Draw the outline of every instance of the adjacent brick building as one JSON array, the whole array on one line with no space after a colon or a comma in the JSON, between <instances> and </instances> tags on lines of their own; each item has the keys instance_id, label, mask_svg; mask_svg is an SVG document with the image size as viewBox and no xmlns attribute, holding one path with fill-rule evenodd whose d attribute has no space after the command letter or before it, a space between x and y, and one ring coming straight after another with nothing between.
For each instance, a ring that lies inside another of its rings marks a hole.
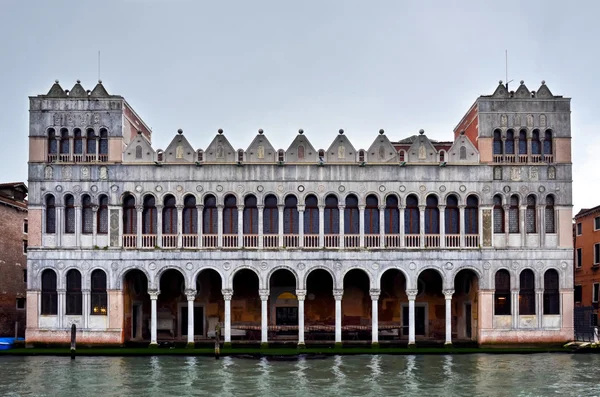
<instances>
[{"instance_id":1,"label":"adjacent brick building","mask_svg":"<svg viewBox=\"0 0 600 397\"><path fill-rule=\"evenodd\" d=\"M0 313L0 336L13 336L15 331L15 323L18 323L18 335L22 337L25 333L26 285L26 271L27 261L26 257L28 228L27 221L27 202L26 198L28 190L26 185L21 182L0 184Z\"/></svg>"},{"instance_id":2,"label":"adjacent brick building","mask_svg":"<svg viewBox=\"0 0 600 397\"><path fill-rule=\"evenodd\" d=\"M600 292L600 205L590 209L582 209L575 217L575 260L574 264L575 270L575 292L574 297L576 305L581 306L593 306L592 325L598 325L598 304Z\"/></svg>"}]
</instances>

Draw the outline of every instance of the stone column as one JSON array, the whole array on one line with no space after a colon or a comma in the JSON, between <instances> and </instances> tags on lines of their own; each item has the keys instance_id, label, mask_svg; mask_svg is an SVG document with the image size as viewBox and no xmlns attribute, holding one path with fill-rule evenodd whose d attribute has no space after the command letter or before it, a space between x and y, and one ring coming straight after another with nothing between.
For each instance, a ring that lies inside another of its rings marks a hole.
<instances>
[{"instance_id":1,"label":"stone column","mask_svg":"<svg viewBox=\"0 0 600 397\"><path fill-rule=\"evenodd\" d=\"M63 206L59 204L55 206L56 215L55 220L56 245L57 247L61 247L62 245L62 236L64 232L63 223Z\"/></svg>"},{"instance_id":2,"label":"stone column","mask_svg":"<svg viewBox=\"0 0 600 397\"><path fill-rule=\"evenodd\" d=\"M98 205L93 205L92 208L92 246L96 246L97 244L97 232L98 224L97 219Z\"/></svg>"},{"instance_id":3,"label":"stone column","mask_svg":"<svg viewBox=\"0 0 600 397\"><path fill-rule=\"evenodd\" d=\"M540 329L544 328L543 327L543 309L544 293L544 289L542 288L536 288L535 291L536 295L535 299L536 299L535 303L536 311L537 327Z\"/></svg>"},{"instance_id":4,"label":"stone column","mask_svg":"<svg viewBox=\"0 0 600 397\"><path fill-rule=\"evenodd\" d=\"M465 215L464 217L465 211L465 205L459 205L459 221L460 241L460 247L463 248L465 247L465 230L464 225Z\"/></svg>"},{"instance_id":5,"label":"stone column","mask_svg":"<svg viewBox=\"0 0 600 397\"><path fill-rule=\"evenodd\" d=\"M344 248L345 244L345 240L344 235L345 237L345 205L338 205L339 221L339 248Z\"/></svg>"},{"instance_id":6,"label":"stone column","mask_svg":"<svg viewBox=\"0 0 600 397\"><path fill-rule=\"evenodd\" d=\"M405 233L405 206L403 205L399 205L399 230L400 246L401 248L405 247L405 237L404 239Z\"/></svg>"},{"instance_id":7,"label":"stone column","mask_svg":"<svg viewBox=\"0 0 600 397\"><path fill-rule=\"evenodd\" d=\"M440 247L445 249L446 245L445 236L446 232L445 228L446 224L445 217L445 213L446 205L438 205L439 212L440 216L439 219L440 241ZM460 225L459 223L459 227L460 229Z\"/></svg>"},{"instance_id":8,"label":"stone column","mask_svg":"<svg viewBox=\"0 0 600 397\"><path fill-rule=\"evenodd\" d=\"M409 324L408 347L415 347L415 302L418 291L417 289L413 289L409 290L407 288L406 293L408 298L409 308Z\"/></svg>"},{"instance_id":9,"label":"stone column","mask_svg":"<svg viewBox=\"0 0 600 397\"><path fill-rule=\"evenodd\" d=\"M325 207L324 205L320 205L318 206L319 210L319 247L322 248L324 247L324 211Z\"/></svg>"},{"instance_id":10,"label":"stone column","mask_svg":"<svg viewBox=\"0 0 600 397\"><path fill-rule=\"evenodd\" d=\"M372 303L372 346L379 346L378 337L378 300L380 293L380 289L370 289L369 293L371 297Z\"/></svg>"},{"instance_id":11,"label":"stone column","mask_svg":"<svg viewBox=\"0 0 600 397\"><path fill-rule=\"evenodd\" d=\"M241 248L242 247L244 246L243 235L244 237L244 230L243 225L244 227L243 220L244 222L243 215L244 205L239 205L237 206L238 210L238 223L237 221L238 228L237 226L238 231L237 236L238 234L238 242L237 246ZM249 230L251 231L251 226L250 224Z\"/></svg>"},{"instance_id":12,"label":"stone column","mask_svg":"<svg viewBox=\"0 0 600 397\"><path fill-rule=\"evenodd\" d=\"M296 290L296 294L298 302L298 347L304 347L305 343L304 311L304 304L307 291L305 290Z\"/></svg>"},{"instance_id":13,"label":"stone column","mask_svg":"<svg viewBox=\"0 0 600 397\"><path fill-rule=\"evenodd\" d=\"M162 248L163 246L163 242L162 238L163 234L163 212L164 206L161 204L157 205L156 206L157 215L156 242L157 246Z\"/></svg>"},{"instance_id":14,"label":"stone column","mask_svg":"<svg viewBox=\"0 0 600 397\"><path fill-rule=\"evenodd\" d=\"M278 208L278 246L283 248L284 244L284 239L283 237L284 233L284 211L285 205L279 203Z\"/></svg>"},{"instance_id":15,"label":"stone column","mask_svg":"<svg viewBox=\"0 0 600 397\"><path fill-rule=\"evenodd\" d=\"M511 299L512 311L511 309L512 317L512 323L513 329L515 329L519 328L519 289L512 289L511 292Z\"/></svg>"},{"instance_id":16,"label":"stone column","mask_svg":"<svg viewBox=\"0 0 600 397\"><path fill-rule=\"evenodd\" d=\"M217 211L218 217L218 240L217 245L219 248L223 247L223 210L224 206L220 204L217 207L218 213Z\"/></svg>"},{"instance_id":17,"label":"stone column","mask_svg":"<svg viewBox=\"0 0 600 397\"><path fill-rule=\"evenodd\" d=\"M143 222L142 224L143 214L143 205L136 205L135 207L137 212L136 221L137 221L136 226L137 234L136 238L137 248L141 248L142 246L142 228Z\"/></svg>"},{"instance_id":18,"label":"stone column","mask_svg":"<svg viewBox=\"0 0 600 397\"><path fill-rule=\"evenodd\" d=\"M260 289L259 293L261 301L261 346L266 346L268 343L268 309L269 289Z\"/></svg>"},{"instance_id":19,"label":"stone column","mask_svg":"<svg viewBox=\"0 0 600 397\"><path fill-rule=\"evenodd\" d=\"M197 213L197 233L198 239L197 246L200 248L204 247L203 246L203 212L204 206L202 205L196 205Z\"/></svg>"},{"instance_id":20,"label":"stone column","mask_svg":"<svg viewBox=\"0 0 600 397\"><path fill-rule=\"evenodd\" d=\"M147 290L151 300L151 339L150 346L157 346L157 301L160 291L156 290Z\"/></svg>"},{"instance_id":21,"label":"stone column","mask_svg":"<svg viewBox=\"0 0 600 397\"><path fill-rule=\"evenodd\" d=\"M75 205L75 235L76 241L75 243L76 247L81 247L81 234L83 230L82 226L82 210L81 206L77 205L76 207Z\"/></svg>"},{"instance_id":22,"label":"stone column","mask_svg":"<svg viewBox=\"0 0 600 397\"><path fill-rule=\"evenodd\" d=\"M445 345L452 345L452 336L451 317L451 313L452 295L454 294L454 290L447 289L443 291L445 298L445 326L446 336Z\"/></svg>"},{"instance_id":23,"label":"stone column","mask_svg":"<svg viewBox=\"0 0 600 397\"><path fill-rule=\"evenodd\" d=\"M381 248L385 248L386 244L385 239L385 214L386 206L384 205L380 205L379 208L379 226L380 242L380 246Z\"/></svg>"},{"instance_id":24,"label":"stone column","mask_svg":"<svg viewBox=\"0 0 600 397\"><path fill-rule=\"evenodd\" d=\"M525 247L526 245L526 226L525 228L526 222L525 220L526 216L526 211L527 207L523 205L519 207L519 223L521 239L521 247Z\"/></svg>"},{"instance_id":25,"label":"stone column","mask_svg":"<svg viewBox=\"0 0 600 397\"><path fill-rule=\"evenodd\" d=\"M359 247L365 247L365 206L361 205L359 207L359 236L360 234L359 241Z\"/></svg>"},{"instance_id":26,"label":"stone column","mask_svg":"<svg viewBox=\"0 0 600 397\"><path fill-rule=\"evenodd\" d=\"M510 228L510 221L509 223L510 217L510 205L503 205L504 213L505 240L506 240L505 244L508 248L509 244L509 240L510 232L509 234Z\"/></svg>"},{"instance_id":27,"label":"stone column","mask_svg":"<svg viewBox=\"0 0 600 397\"><path fill-rule=\"evenodd\" d=\"M538 226L539 246L544 248L545 244L545 210L546 206L544 205L539 205L538 208Z\"/></svg>"},{"instance_id":28,"label":"stone column","mask_svg":"<svg viewBox=\"0 0 600 397\"><path fill-rule=\"evenodd\" d=\"M342 306L341 306L343 294L343 289L333 289L333 293L335 301L335 344L342 345Z\"/></svg>"},{"instance_id":29,"label":"stone column","mask_svg":"<svg viewBox=\"0 0 600 397\"><path fill-rule=\"evenodd\" d=\"M182 249L183 245L183 210L184 206L180 204L178 204L177 206L176 204L177 214L177 247Z\"/></svg>"},{"instance_id":30,"label":"stone column","mask_svg":"<svg viewBox=\"0 0 600 397\"><path fill-rule=\"evenodd\" d=\"M528 136L527 139L527 147L528 159L528 163L531 163L532 161L532 141L531 136Z\"/></svg>"},{"instance_id":31,"label":"stone column","mask_svg":"<svg viewBox=\"0 0 600 397\"><path fill-rule=\"evenodd\" d=\"M188 313L187 336L187 347L194 347L194 336L195 332L194 327L194 304L196 296L196 290L189 289L185 291L187 299L188 305Z\"/></svg>"},{"instance_id":32,"label":"stone column","mask_svg":"<svg viewBox=\"0 0 600 397\"><path fill-rule=\"evenodd\" d=\"M91 307L90 296L90 289L82 289L82 313L83 321L82 328L87 329L89 328L89 319Z\"/></svg>"},{"instance_id":33,"label":"stone column","mask_svg":"<svg viewBox=\"0 0 600 397\"><path fill-rule=\"evenodd\" d=\"M425 212L426 206L424 205L419 205L420 223L420 247L423 248L425 247Z\"/></svg>"},{"instance_id":34,"label":"stone column","mask_svg":"<svg viewBox=\"0 0 600 397\"><path fill-rule=\"evenodd\" d=\"M264 234L264 205L257 205L258 219L258 248L263 248L264 244L263 238Z\"/></svg>"},{"instance_id":35,"label":"stone column","mask_svg":"<svg viewBox=\"0 0 600 397\"><path fill-rule=\"evenodd\" d=\"M231 343L231 301L233 294L233 289L222 289L222 293L224 298L224 343L229 344Z\"/></svg>"},{"instance_id":36,"label":"stone column","mask_svg":"<svg viewBox=\"0 0 600 397\"><path fill-rule=\"evenodd\" d=\"M298 243L299 247L304 247L304 216L305 206L303 205L298 205L297 208L299 216L298 229L299 237L299 241Z\"/></svg>"},{"instance_id":37,"label":"stone column","mask_svg":"<svg viewBox=\"0 0 600 397\"><path fill-rule=\"evenodd\" d=\"M60 289L57 289L57 310L58 328L61 329L66 326L64 316L65 316L66 308L66 289L62 288L58 288Z\"/></svg>"}]
</instances>

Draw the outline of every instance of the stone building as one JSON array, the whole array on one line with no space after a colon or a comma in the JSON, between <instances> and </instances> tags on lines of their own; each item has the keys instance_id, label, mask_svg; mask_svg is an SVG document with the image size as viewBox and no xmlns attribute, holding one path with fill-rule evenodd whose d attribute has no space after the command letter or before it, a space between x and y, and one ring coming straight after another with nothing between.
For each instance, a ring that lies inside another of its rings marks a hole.
<instances>
[{"instance_id":1,"label":"stone building","mask_svg":"<svg viewBox=\"0 0 600 397\"><path fill-rule=\"evenodd\" d=\"M562 342L573 338L573 302L570 99L553 95L544 82L535 93L522 84L512 93L501 82L492 95L479 97L455 129L451 142L434 142L422 132L395 143L381 129L368 148L356 148L341 129L327 149L316 149L301 129L288 147L277 149L260 129L247 148L235 148L221 130L201 148L192 145L195 136L178 131L165 149L152 147L152 133L122 97L109 94L101 82L88 92L78 83L68 92L56 82L47 94L30 98L30 238L27 341L32 342L65 342L72 323L78 325L80 342L121 344L130 341L184 340L191 343L213 336L216 324L222 324L225 343L235 339L267 342L284 339L299 341L329 339L336 342L365 339L372 343L392 339L414 344L422 340L471 340L479 343Z\"/></svg>"},{"instance_id":2,"label":"stone building","mask_svg":"<svg viewBox=\"0 0 600 397\"><path fill-rule=\"evenodd\" d=\"M16 330L18 337L23 337L25 333L26 308L27 254L28 243L27 194L27 186L23 183L18 182L14 183L0 183L0 224L1 228L0 237L0 336L14 336Z\"/></svg>"},{"instance_id":3,"label":"stone building","mask_svg":"<svg viewBox=\"0 0 600 397\"><path fill-rule=\"evenodd\" d=\"M590 325L594 326L598 326L598 304L600 297L600 205L589 209L583 209L575 216L574 239L575 256L574 261L575 276L574 283L574 295L575 304L579 306L588 307L591 309L591 317ZM586 319L583 319L585 324Z\"/></svg>"}]
</instances>

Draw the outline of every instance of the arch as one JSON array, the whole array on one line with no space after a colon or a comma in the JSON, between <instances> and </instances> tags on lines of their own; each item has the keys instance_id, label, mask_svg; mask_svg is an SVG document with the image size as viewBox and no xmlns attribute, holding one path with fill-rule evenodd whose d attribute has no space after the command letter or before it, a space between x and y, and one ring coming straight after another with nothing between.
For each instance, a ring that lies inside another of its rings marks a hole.
<instances>
[{"instance_id":1,"label":"arch","mask_svg":"<svg viewBox=\"0 0 600 397\"><path fill-rule=\"evenodd\" d=\"M509 233L517 234L520 233L520 210L519 206L520 202L520 198L518 194L511 194L509 201Z\"/></svg>"},{"instance_id":2,"label":"arch","mask_svg":"<svg viewBox=\"0 0 600 397\"><path fill-rule=\"evenodd\" d=\"M368 282L370 290L374 288L374 282L375 278L373 276L368 270L363 267L356 265L358 266L352 266L344 270L339 281L342 284L338 287L341 289L345 288L344 287L344 280L347 274L352 271L355 270L362 272L367 275Z\"/></svg>"},{"instance_id":3,"label":"arch","mask_svg":"<svg viewBox=\"0 0 600 397\"><path fill-rule=\"evenodd\" d=\"M92 200L90 195L86 193L81 196L81 234L93 234L93 207Z\"/></svg>"},{"instance_id":4,"label":"arch","mask_svg":"<svg viewBox=\"0 0 600 397\"><path fill-rule=\"evenodd\" d=\"M88 155L88 159L95 159L97 146L97 140L96 142L97 137L93 128L87 128L86 131L86 154Z\"/></svg>"},{"instance_id":5,"label":"arch","mask_svg":"<svg viewBox=\"0 0 600 397\"><path fill-rule=\"evenodd\" d=\"M383 269L378 274L376 278L376 283L375 287L376 289L380 289L381 285L381 280L386 272L396 270L401 271L399 272L403 275L405 279L406 289L412 289L412 286L411 279L408 274L404 268L398 265L392 265Z\"/></svg>"},{"instance_id":6,"label":"arch","mask_svg":"<svg viewBox=\"0 0 600 397\"><path fill-rule=\"evenodd\" d=\"M353 193L347 194L344 201L345 205L343 212L344 220L344 233L350 235L356 235L360 233L359 228L360 221L359 218L359 200L357 195ZM356 246L359 244L352 244L355 242L351 240L348 242L350 246ZM366 220L366 214L365 217Z\"/></svg>"},{"instance_id":7,"label":"arch","mask_svg":"<svg viewBox=\"0 0 600 397\"><path fill-rule=\"evenodd\" d=\"M201 273L208 270L213 270L219 275L223 289L225 289L226 288L225 283L227 279L220 269L216 266L211 266L213 265L204 266L192 273L191 277L191 281L194 286L196 286L197 280Z\"/></svg>"},{"instance_id":8,"label":"arch","mask_svg":"<svg viewBox=\"0 0 600 397\"><path fill-rule=\"evenodd\" d=\"M433 270L437 272L439 274L443 281L445 281L445 275L443 269L440 267L432 265L429 265L421 269L419 269L416 275L416 279L417 281L419 277L424 271L429 270Z\"/></svg>"},{"instance_id":9,"label":"arch","mask_svg":"<svg viewBox=\"0 0 600 397\"><path fill-rule=\"evenodd\" d=\"M148 285L149 290L152 286L152 282L153 280L150 274L143 266L139 267L136 265L132 265L127 267L120 269L116 276L116 281L117 283L116 288L122 291L122 287L124 284L125 278L128 273L135 270L140 271L145 275Z\"/></svg>"},{"instance_id":10,"label":"arch","mask_svg":"<svg viewBox=\"0 0 600 397\"><path fill-rule=\"evenodd\" d=\"M283 149L279 149L277 153L278 153L278 162L285 162L285 151Z\"/></svg>"},{"instance_id":11,"label":"arch","mask_svg":"<svg viewBox=\"0 0 600 397\"><path fill-rule=\"evenodd\" d=\"M263 232L265 235L270 234L278 234L279 230L279 220L278 197L274 194L269 194L264 197L263 220ZM284 225L285 223L285 214L284 212Z\"/></svg>"},{"instance_id":12,"label":"arch","mask_svg":"<svg viewBox=\"0 0 600 397\"><path fill-rule=\"evenodd\" d=\"M238 200L237 196L233 194L228 194L223 197L223 214L222 231L223 235L237 235L238 231L238 210L237 206ZM224 246L233 244L233 241L229 239L225 240L224 238L223 243ZM237 245L237 241L235 241L235 245Z\"/></svg>"},{"instance_id":13,"label":"arch","mask_svg":"<svg viewBox=\"0 0 600 397\"><path fill-rule=\"evenodd\" d=\"M544 290L543 301L543 315L556 315L560 314L560 280L559 273L555 268L550 268L545 271L543 278L543 286Z\"/></svg>"},{"instance_id":14,"label":"arch","mask_svg":"<svg viewBox=\"0 0 600 397\"><path fill-rule=\"evenodd\" d=\"M64 228L63 230L65 234L74 234L76 230L75 209L75 200L73 195L69 193L64 195L63 204L64 202Z\"/></svg>"},{"instance_id":15,"label":"arch","mask_svg":"<svg viewBox=\"0 0 600 397\"><path fill-rule=\"evenodd\" d=\"M436 235L440 233L439 217L439 210L438 206L439 202L439 198L437 194L431 194L426 195L425 220L425 234L434 234Z\"/></svg>"},{"instance_id":16,"label":"arch","mask_svg":"<svg viewBox=\"0 0 600 397\"><path fill-rule=\"evenodd\" d=\"M519 315L532 315L536 314L535 290L536 276L535 271L529 268L524 268L519 274Z\"/></svg>"},{"instance_id":17,"label":"arch","mask_svg":"<svg viewBox=\"0 0 600 397\"><path fill-rule=\"evenodd\" d=\"M503 153L503 149L502 134L500 129L495 129L493 133L493 154L496 155L502 155Z\"/></svg>"},{"instance_id":18,"label":"arch","mask_svg":"<svg viewBox=\"0 0 600 397\"><path fill-rule=\"evenodd\" d=\"M177 227L178 225L178 211L176 207L176 199L174 195L170 193L166 193L162 198L162 202L163 206L162 211L162 224L160 226L164 235L174 235L178 233Z\"/></svg>"},{"instance_id":19,"label":"arch","mask_svg":"<svg viewBox=\"0 0 600 397\"><path fill-rule=\"evenodd\" d=\"M243 149L238 149L237 154L237 161L240 163L244 161L244 153Z\"/></svg>"},{"instance_id":20,"label":"arch","mask_svg":"<svg viewBox=\"0 0 600 397\"><path fill-rule=\"evenodd\" d=\"M153 283L158 290L160 288L160 284L161 278L167 270L173 270L178 272L182 277L184 281L185 287L187 289L194 289L195 285L191 285L186 274L186 272L179 267L175 265L166 265L157 270L155 278Z\"/></svg>"},{"instance_id":21,"label":"arch","mask_svg":"<svg viewBox=\"0 0 600 397\"><path fill-rule=\"evenodd\" d=\"M298 202L298 198L293 194L287 194L284 198L284 210L283 214L284 218L283 222L284 230L283 229L284 234L299 234L299 219Z\"/></svg>"},{"instance_id":22,"label":"arch","mask_svg":"<svg viewBox=\"0 0 600 397\"><path fill-rule=\"evenodd\" d=\"M458 235L460 232L460 222L459 199L460 196L454 193L446 195L445 200L445 233L448 235ZM452 244L452 246L458 246L461 244L454 244L457 242L451 238L447 238L447 242Z\"/></svg>"},{"instance_id":23,"label":"arch","mask_svg":"<svg viewBox=\"0 0 600 397\"><path fill-rule=\"evenodd\" d=\"M479 235L479 200L477 196L473 194L469 194L466 199L466 206L464 212L464 226L465 234L475 235Z\"/></svg>"},{"instance_id":24,"label":"arch","mask_svg":"<svg viewBox=\"0 0 600 397\"><path fill-rule=\"evenodd\" d=\"M108 315L108 301L107 297L108 279L107 273L102 269L93 269L90 274L90 315Z\"/></svg>"},{"instance_id":25,"label":"arch","mask_svg":"<svg viewBox=\"0 0 600 397\"><path fill-rule=\"evenodd\" d=\"M71 146L69 132L67 128L61 128L60 131L60 136L59 153L62 155L68 156L70 153L70 144Z\"/></svg>"},{"instance_id":26,"label":"arch","mask_svg":"<svg viewBox=\"0 0 600 397\"><path fill-rule=\"evenodd\" d=\"M274 267L267 273L267 274L264 281L264 285L270 287L271 283L271 278L275 272L280 271L288 271L294 276L295 282L295 286L296 290L301 288L300 283L301 278L298 274L295 269L290 266L284 265L279 265Z\"/></svg>"},{"instance_id":27,"label":"arch","mask_svg":"<svg viewBox=\"0 0 600 397\"><path fill-rule=\"evenodd\" d=\"M543 149L543 154L546 155L552 155L553 153L553 133L552 129L548 129L544 132Z\"/></svg>"},{"instance_id":28,"label":"arch","mask_svg":"<svg viewBox=\"0 0 600 397\"><path fill-rule=\"evenodd\" d=\"M157 234L157 209L156 205L157 199L155 195L151 193L148 193L143 196L142 200L143 204L142 217L142 234Z\"/></svg>"},{"instance_id":29,"label":"arch","mask_svg":"<svg viewBox=\"0 0 600 397\"><path fill-rule=\"evenodd\" d=\"M505 148L505 153L509 155L514 155L515 153L514 141L515 139L515 133L513 129L508 129L506 133Z\"/></svg>"},{"instance_id":30,"label":"arch","mask_svg":"<svg viewBox=\"0 0 600 397\"><path fill-rule=\"evenodd\" d=\"M256 196L252 194L248 194L244 196L243 221L243 235L258 235L258 201Z\"/></svg>"},{"instance_id":31,"label":"arch","mask_svg":"<svg viewBox=\"0 0 600 397\"><path fill-rule=\"evenodd\" d=\"M330 274L332 281L332 283L334 288L339 288L337 280L334 271L328 267L323 265L317 265L309 268L304 274L302 278L302 284L303 288L307 288L307 281L310 274L311 273L316 270L323 270Z\"/></svg>"},{"instance_id":32,"label":"arch","mask_svg":"<svg viewBox=\"0 0 600 397\"><path fill-rule=\"evenodd\" d=\"M164 151L161 149L157 149L156 153L158 162L162 162L164 159Z\"/></svg>"},{"instance_id":33,"label":"arch","mask_svg":"<svg viewBox=\"0 0 600 397\"><path fill-rule=\"evenodd\" d=\"M493 196L493 216L494 230L494 234L500 234L505 233L505 214L504 209L502 204L503 200L503 196L501 194L497 194Z\"/></svg>"},{"instance_id":34,"label":"arch","mask_svg":"<svg viewBox=\"0 0 600 397\"><path fill-rule=\"evenodd\" d=\"M73 148L73 152L75 155L82 155L83 153L83 144L82 133L80 128L74 128L73 132L74 140ZM72 160L76 161L80 161L82 160L81 156L76 157Z\"/></svg>"},{"instance_id":35,"label":"arch","mask_svg":"<svg viewBox=\"0 0 600 397\"><path fill-rule=\"evenodd\" d=\"M512 312L511 307L511 288L512 278L510 273L505 267L497 270L494 276L494 287L495 291L494 296L494 315L511 315Z\"/></svg>"},{"instance_id":36,"label":"arch","mask_svg":"<svg viewBox=\"0 0 600 397\"><path fill-rule=\"evenodd\" d=\"M325 196L324 221L324 234L328 235L337 235L340 233L339 226L340 225L339 218L339 203L340 201L338 195L330 193Z\"/></svg>"},{"instance_id":37,"label":"arch","mask_svg":"<svg viewBox=\"0 0 600 397\"><path fill-rule=\"evenodd\" d=\"M58 301L57 288L58 276L55 270L50 268L45 268L40 272L41 288L41 308L40 315L57 315L58 311Z\"/></svg>"},{"instance_id":38,"label":"arch","mask_svg":"<svg viewBox=\"0 0 600 397\"><path fill-rule=\"evenodd\" d=\"M451 273L449 282L450 281L453 285L455 281L457 274L464 270L467 271L472 271L476 276L479 282L479 283L483 283L484 279L483 275L481 271L481 270L474 266L470 265L460 265L462 266L456 268L453 273Z\"/></svg>"},{"instance_id":39,"label":"arch","mask_svg":"<svg viewBox=\"0 0 600 397\"><path fill-rule=\"evenodd\" d=\"M304 197L303 202L305 206L304 217L304 231L305 235L318 235L320 228L319 204L319 200L317 195L311 193Z\"/></svg>"},{"instance_id":40,"label":"arch","mask_svg":"<svg viewBox=\"0 0 600 397\"><path fill-rule=\"evenodd\" d=\"M446 162L446 151L444 150L440 150L439 153L439 162L444 163L442 162ZM461 146L460 151L460 159L463 159L463 154L462 156L464 146ZM464 158L466 158L466 152L465 150L465 154Z\"/></svg>"},{"instance_id":41,"label":"arch","mask_svg":"<svg viewBox=\"0 0 600 397\"><path fill-rule=\"evenodd\" d=\"M385 195L385 202L384 225L379 225L384 227L384 232L389 235L394 234L398 235L400 230L399 217L399 209L400 201L399 196L393 193Z\"/></svg>"},{"instance_id":42,"label":"arch","mask_svg":"<svg viewBox=\"0 0 600 397\"><path fill-rule=\"evenodd\" d=\"M399 150L399 162L404 163L406 160L406 151L404 150Z\"/></svg>"},{"instance_id":43,"label":"arch","mask_svg":"<svg viewBox=\"0 0 600 397\"><path fill-rule=\"evenodd\" d=\"M198 162L203 162L204 160L204 151L202 149L198 149L196 153L197 153L197 158L196 158Z\"/></svg>"},{"instance_id":44,"label":"arch","mask_svg":"<svg viewBox=\"0 0 600 397\"><path fill-rule=\"evenodd\" d=\"M556 233L555 210L555 196L551 194L548 194L545 199L545 206L544 210L545 212L545 226L544 224L545 233L552 234Z\"/></svg>"},{"instance_id":45,"label":"arch","mask_svg":"<svg viewBox=\"0 0 600 397\"><path fill-rule=\"evenodd\" d=\"M537 217L536 196L532 194L527 196L526 203L526 215L525 219L526 225L526 233L530 234L533 233L537 233Z\"/></svg>"},{"instance_id":46,"label":"arch","mask_svg":"<svg viewBox=\"0 0 600 397\"><path fill-rule=\"evenodd\" d=\"M56 130L53 128L48 128L46 132L47 136L47 153L50 155L56 155L58 152L58 145L56 137Z\"/></svg>"},{"instance_id":47,"label":"arch","mask_svg":"<svg viewBox=\"0 0 600 397\"><path fill-rule=\"evenodd\" d=\"M217 197L212 193L208 193L203 196L202 200L203 204L202 217L202 226L203 234L210 235L218 235L218 218Z\"/></svg>"},{"instance_id":48,"label":"arch","mask_svg":"<svg viewBox=\"0 0 600 397\"><path fill-rule=\"evenodd\" d=\"M540 155L541 153L541 147L540 132L537 128L532 131L531 138L531 149L532 155Z\"/></svg>"},{"instance_id":49,"label":"arch","mask_svg":"<svg viewBox=\"0 0 600 397\"><path fill-rule=\"evenodd\" d=\"M82 276L80 271L75 268L66 269L65 278L65 315L79 315L83 314L82 309Z\"/></svg>"},{"instance_id":50,"label":"arch","mask_svg":"<svg viewBox=\"0 0 600 397\"><path fill-rule=\"evenodd\" d=\"M45 198L45 233L52 234L56 233L56 199L54 195L49 193L44 196Z\"/></svg>"},{"instance_id":51,"label":"arch","mask_svg":"<svg viewBox=\"0 0 600 397\"><path fill-rule=\"evenodd\" d=\"M108 132L106 128L101 128L99 132L100 132L99 137L99 147L98 149L99 155L108 155ZM106 161L107 159L108 158L104 159L100 158L100 161Z\"/></svg>"},{"instance_id":52,"label":"arch","mask_svg":"<svg viewBox=\"0 0 600 397\"><path fill-rule=\"evenodd\" d=\"M103 192L102 194L98 195L98 209L96 214L97 222L96 226L98 234L108 234L108 214L109 196Z\"/></svg>"},{"instance_id":53,"label":"arch","mask_svg":"<svg viewBox=\"0 0 600 397\"><path fill-rule=\"evenodd\" d=\"M123 234L128 234L132 235L137 233L137 220L136 199L134 195L130 193L125 193L121 201L123 209L122 219L123 225Z\"/></svg>"},{"instance_id":54,"label":"arch","mask_svg":"<svg viewBox=\"0 0 600 397\"><path fill-rule=\"evenodd\" d=\"M261 276L259 271L253 267L248 265L241 265L232 270L227 280L228 284L227 285L228 288L233 288L233 281L237 273L242 270L249 270L256 274L257 277L259 282L259 289L264 289L264 286L263 279Z\"/></svg>"},{"instance_id":55,"label":"arch","mask_svg":"<svg viewBox=\"0 0 600 397\"><path fill-rule=\"evenodd\" d=\"M360 149L358 153L358 161L361 162L361 163L366 161L365 152L365 150L361 149Z\"/></svg>"},{"instance_id":56,"label":"arch","mask_svg":"<svg viewBox=\"0 0 600 397\"><path fill-rule=\"evenodd\" d=\"M526 155L528 154L527 135L527 130L522 128L519 132L518 139L518 154L521 155Z\"/></svg>"}]
</instances>

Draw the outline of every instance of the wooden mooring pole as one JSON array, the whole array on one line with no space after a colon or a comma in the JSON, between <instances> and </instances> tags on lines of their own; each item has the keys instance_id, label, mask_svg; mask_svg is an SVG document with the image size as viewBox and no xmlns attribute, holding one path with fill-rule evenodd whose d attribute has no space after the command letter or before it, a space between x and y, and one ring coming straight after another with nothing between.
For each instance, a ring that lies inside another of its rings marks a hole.
<instances>
[{"instance_id":1,"label":"wooden mooring pole","mask_svg":"<svg viewBox=\"0 0 600 397\"><path fill-rule=\"evenodd\" d=\"M75 359L76 347L76 325L74 324L72 324L71 329L71 343L70 345L71 359Z\"/></svg>"},{"instance_id":2,"label":"wooden mooring pole","mask_svg":"<svg viewBox=\"0 0 600 397\"><path fill-rule=\"evenodd\" d=\"M219 359L220 357L220 327L218 323L215 327L215 348L214 346L215 352L214 350L215 359Z\"/></svg>"},{"instance_id":3,"label":"wooden mooring pole","mask_svg":"<svg viewBox=\"0 0 600 397\"><path fill-rule=\"evenodd\" d=\"M17 320L15 323L15 342L18 338L18 324L19 324Z\"/></svg>"}]
</instances>

